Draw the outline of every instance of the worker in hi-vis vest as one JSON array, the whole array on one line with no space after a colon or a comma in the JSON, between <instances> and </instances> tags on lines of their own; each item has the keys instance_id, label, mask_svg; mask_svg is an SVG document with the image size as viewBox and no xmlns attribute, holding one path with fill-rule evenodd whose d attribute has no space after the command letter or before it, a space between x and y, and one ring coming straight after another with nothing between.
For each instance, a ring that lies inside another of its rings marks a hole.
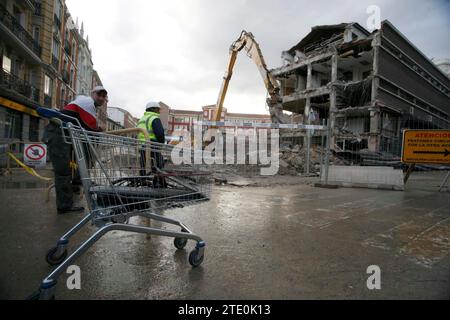
<instances>
[{"instance_id":1,"label":"worker in hi-vis vest","mask_svg":"<svg viewBox=\"0 0 450 320\"><path fill-rule=\"evenodd\" d=\"M147 131L151 142L161 143L165 143L165 137L164 128L160 119L160 102L149 102L146 106L146 111L143 116L139 121L137 127ZM155 174L158 170L163 168L164 164L164 160L160 152L151 151L151 165L152 173ZM146 155L145 148L142 148L140 154L140 161L141 165L140 176L148 176L145 169L146 165ZM153 180L153 187L165 187L165 179L162 177L155 176ZM139 133L138 138L144 146L147 142L144 133Z\"/></svg>"}]
</instances>

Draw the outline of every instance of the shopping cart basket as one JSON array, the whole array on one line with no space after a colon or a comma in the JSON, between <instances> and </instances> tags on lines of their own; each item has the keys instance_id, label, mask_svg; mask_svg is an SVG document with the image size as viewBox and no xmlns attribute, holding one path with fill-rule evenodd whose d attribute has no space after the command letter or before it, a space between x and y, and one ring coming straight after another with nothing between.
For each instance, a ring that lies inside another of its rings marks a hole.
<instances>
[{"instance_id":1,"label":"shopping cart basket","mask_svg":"<svg viewBox=\"0 0 450 320\"><path fill-rule=\"evenodd\" d=\"M54 110L39 108L37 113L59 123L65 142L71 144L75 154L89 212L83 219L59 239L56 246L47 253L46 259L49 264L57 267L42 281L39 291L32 296L36 299L48 299L54 297L55 286L58 278L76 259L107 233L116 230L162 236L173 237L176 249L183 249L189 240L196 241L195 249L189 254L189 263L194 267L200 266L204 258L205 242L180 221L163 216L161 212L166 209L182 207L209 200L212 183L211 174L199 166L183 165L176 165L171 162L171 154L173 146L151 142L143 143L135 138L83 130L77 120ZM69 256L67 250L69 239L89 222L96 226L97 230ZM140 216L179 227L180 232L132 224L128 220L134 216ZM77 122L77 126L70 122Z\"/></svg>"}]
</instances>

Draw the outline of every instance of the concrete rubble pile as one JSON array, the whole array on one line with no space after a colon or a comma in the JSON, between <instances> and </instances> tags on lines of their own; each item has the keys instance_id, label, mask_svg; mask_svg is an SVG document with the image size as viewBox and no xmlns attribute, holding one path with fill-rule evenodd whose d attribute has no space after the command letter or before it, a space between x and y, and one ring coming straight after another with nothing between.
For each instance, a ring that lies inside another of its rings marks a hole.
<instances>
[{"instance_id":1,"label":"concrete rubble pile","mask_svg":"<svg viewBox=\"0 0 450 320\"><path fill-rule=\"evenodd\" d=\"M285 146L280 146L280 167L279 174L284 175L293 175L304 174L306 171L307 151L306 147L304 148L298 144L293 147ZM312 146L310 152L310 173L320 173L321 167L321 163L325 162L325 153L322 147L318 146ZM330 164L342 165L343 161L335 157L330 151L329 158Z\"/></svg>"},{"instance_id":2,"label":"concrete rubble pile","mask_svg":"<svg viewBox=\"0 0 450 320\"><path fill-rule=\"evenodd\" d=\"M300 144L293 145L289 143L280 145L279 162L279 168L277 176L301 176L305 174L306 170L307 149ZM248 184L249 179L255 178L261 176L261 167L257 165L247 165L227 165L223 166L219 165L215 165L211 168L214 173L214 177L217 184L244 184ZM321 163L325 160L325 155L322 147L320 146L312 145L310 153L310 173L319 175L321 168ZM345 160L336 157L330 151L329 158L330 164L343 165Z\"/></svg>"},{"instance_id":3,"label":"concrete rubble pile","mask_svg":"<svg viewBox=\"0 0 450 320\"><path fill-rule=\"evenodd\" d=\"M282 146L280 149L280 174L285 175L293 174L304 173L306 168L307 155L306 148L302 148L301 145L296 145L292 148ZM320 171L320 164L321 150L313 148L311 148L310 163L310 172L316 172Z\"/></svg>"}]
</instances>

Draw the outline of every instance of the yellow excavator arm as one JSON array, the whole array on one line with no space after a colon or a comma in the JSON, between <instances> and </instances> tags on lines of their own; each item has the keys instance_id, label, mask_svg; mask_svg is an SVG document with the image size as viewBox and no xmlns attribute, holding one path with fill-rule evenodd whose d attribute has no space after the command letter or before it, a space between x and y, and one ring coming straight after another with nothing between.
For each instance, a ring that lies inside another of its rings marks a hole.
<instances>
[{"instance_id":1,"label":"yellow excavator arm","mask_svg":"<svg viewBox=\"0 0 450 320\"><path fill-rule=\"evenodd\" d=\"M232 77L234 66L239 52L244 48L247 54L255 63L263 79L269 95L267 102L272 121L275 123L283 123L282 100L280 94L280 87L278 83L267 68L265 61L258 43L255 40L253 34L242 30L240 37L230 46L230 56L227 69L224 78L219 94L216 111L214 118L215 121L220 121L224 103L230 81Z\"/></svg>"}]
</instances>

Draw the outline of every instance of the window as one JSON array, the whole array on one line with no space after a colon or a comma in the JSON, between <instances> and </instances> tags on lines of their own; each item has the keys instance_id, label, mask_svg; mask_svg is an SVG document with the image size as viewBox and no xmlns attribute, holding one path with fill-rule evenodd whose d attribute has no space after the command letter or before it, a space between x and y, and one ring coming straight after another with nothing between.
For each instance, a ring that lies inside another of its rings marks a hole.
<instances>
[{"instance_id":1,"label":"window","mask_svg":"<svg viewBox=\"0 0 450 320\"><path fill-rule=\"evenodd\" d=\"M29 141L32 142L38 142L39 140L39 118L32 116L30 117L29 132Z\"/></svg>"},{"instance_id":2,"label":"window","mask_svg":"<svg viewBox=\"0 0 450 320\"><path fill-rule=\"evenodd\" d=\"M44 94L48 96L52 96L52 79L46 75L45 74L44 81Z\"/></svg>"},{"instance_id":3,"label":"window","mask_svg":"<svg viewBox=\"0 0 450 320\"><path fill-rule=\"evenodd\" d=\"M39 42L40 36L40 31L39 27L35 26L33 29L33 36L35 41L38 42Z\"/></svg>"},{"instance_id":4,"label":"window","mask_svg":"<svg viewBox=\"0 0 450 320\"><path fill-rule=\"evenodd\" d=\"M53 38L53 43L52 50L53 56L57 58L59 57L59 52L60 46L59 42L58 42L54 39Z\"/></svg>"},{"instance_id":5,"label":"window","mask_svg":"<svg viewBox=\"0 0 450 320\"><path fill-rule=\"evenodd\" d=\"M21 26L24 27L25 23L24 22L24 15L20 10L18 7L14 6L13 11L14 18L18 21Z\"/></svg>"},{"instance_id":6,"label":"window","mask_svg":"<svg viewBox=\"0 0 450 320\"><path fill-rule=\"evenodd\" d=\"M74 75L74 71L72 68L70 71L70 85L73 85L74 80L75 82Z\"/></svg>"},{"instance_id":7,"label":"window","mask_svg":"<svg viewBox=\"0 0 450 320\"><path fill-rule=\"evenodd\" d=\"M67 70L68 64L68 62L66 57L64 57L63 70Z\"/></svg>"},{"instance_id":8,"label":"window","mask_svg":"<svg viewBox=\"0 0 450 320\"><path fill-rule=\"evenodd\" d=\"M3 57L3 61L2 66L3 70L9 73L11 73L11 59L8 57L4 55Z\"/></svg>"},{"instance_id":9,"label":"window","mask_svg":"<svg viewBox=\"0 0 450 320\"><path fill-rule=\"evenodd\" d=\"M21 140L22 138L22 114L19 112L14 110L8 109L6 109L5 126L4 136L8 139L16 139Z\"/></svg>"},{"instance_id":10,"label":"window","mask_svg":"<svg viewBox=\"0 0 450 320\"><path fill-rule=\"evenodd\" d=\"M66 103L65 98L65 92L64 88L62 88L61 93L61 103L60 108L62 108L66 105L65 101Z\"/></svg>"},{"instance_id":11,"label":"window","mask_svg":"<svg viewBox=\"0 0 450 320\"><path fill-rule=\"evenodd\" d=\"M33 69L31 71L30 69L29 77L29 81L32 86L36 87L38 86L37 81L37 70Z\"/></svg>"}]
</instances>

